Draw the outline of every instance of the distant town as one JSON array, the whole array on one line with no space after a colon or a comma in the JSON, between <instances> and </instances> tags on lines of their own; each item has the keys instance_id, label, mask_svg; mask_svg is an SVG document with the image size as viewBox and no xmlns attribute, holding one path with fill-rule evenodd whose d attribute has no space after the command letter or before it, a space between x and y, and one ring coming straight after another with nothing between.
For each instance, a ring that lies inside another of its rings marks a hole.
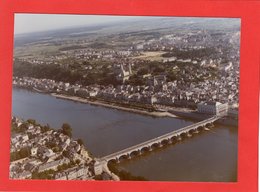
<instances>
[{"instance_id":1,"label":"distant town","mask_svg":"<svg viewBox=\"0 0 260 192\"><path fill-rule=\"evenodd\" d=\"M182 116L185 112L188 117L200 119L215 115L224 114L234 121L233 125L237 126L239 102L239 68L240 54L239 50L240 38L240 27L215 22L224 29L217 29L207 22L202 26L197 26L196 20L189 25L172 24L172 26L148 27L145 31L135 27L130 31L121 31L114 26L104 26L105 29L87 28L88 33L62 35L58 38L48 38L33 42L29 39L27 43L20 45L18 39L16 43L14 61L13 86L53 95L58 98L66 99L125 110L149 115L162 116ZM69 125L64 124L59 131L46 126L42 126L33 120L22 120L13 116L12 123L11 154L10 177L16 179L47 179L68 180L79 179L86 180L105 179L120 180L119 176L106 169L102 171L96 170L95 160L85 148L81 138L74 140L71 136L71 129Z\"/></svg>"}]
</instances>

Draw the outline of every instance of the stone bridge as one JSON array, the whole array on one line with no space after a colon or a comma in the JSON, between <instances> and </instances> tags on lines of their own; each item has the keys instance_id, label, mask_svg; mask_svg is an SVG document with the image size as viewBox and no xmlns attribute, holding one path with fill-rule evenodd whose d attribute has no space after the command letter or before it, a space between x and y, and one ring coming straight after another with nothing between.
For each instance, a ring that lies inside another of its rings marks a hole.
<instances>
[{"instance_id":1,"label":"stone bridge","mask_svg":"<svg viewBox=\"0 0 260 192\"><path fill-rule=\"evenodd\" d=\"M105 164L109 162L109 161L120 162L120 160L125 159L131 159L132 156L139 155L146 151L151 151L156 148L161 147L165 145L171 144L173 142L180 140L184 139L183 138L192 136L192 134L197 133L201 131L207 127L211 127L215 121L221 118L223 116L214 116L212 117L207 119L188 126L182 128L163 135L146 141L136 145L127 148L122 150L103 157L96 160L101 164Z\"/></svg>"}]
</instances>

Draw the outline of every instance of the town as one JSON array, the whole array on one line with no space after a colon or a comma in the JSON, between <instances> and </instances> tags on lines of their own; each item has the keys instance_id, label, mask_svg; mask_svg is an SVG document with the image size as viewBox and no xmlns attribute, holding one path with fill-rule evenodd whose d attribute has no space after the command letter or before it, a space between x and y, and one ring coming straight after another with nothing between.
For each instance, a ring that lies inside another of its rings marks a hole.
<instances>
[{"instance_id":1,"label":"town","mask_svg":"<svg viewBox=\"0 0 260 192\"><path fill-rule=\"evenodd\" d=\"M202 30L194 27L185 26L184 30L172 32L170 27L164 30L158 29L130 32L106 33L97 35L99 31L93 35L66 37L58 39L45 40L35 43L31 43L15 48L13 84L22 87L26 87L46 92L80 96L84 98L92 98L134 104L172 106L196 109L198 103L212 101L226 103L233 109L239 109L239 43L240 31L235 27L231 27L225 30L215 29ZM27 48L31 49L36 46L42 49L40 53L30 52L29 57ZM49 52L47 48L55 45L57 50Z\"/></svg>"}]
</instances>

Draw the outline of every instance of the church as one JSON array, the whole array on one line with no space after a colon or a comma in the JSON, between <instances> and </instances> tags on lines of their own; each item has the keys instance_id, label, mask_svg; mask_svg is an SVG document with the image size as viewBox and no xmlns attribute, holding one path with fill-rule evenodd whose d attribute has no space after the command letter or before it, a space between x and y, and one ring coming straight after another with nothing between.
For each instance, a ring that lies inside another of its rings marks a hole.
<instances>
[{"instance_id":1,"label":"church","mask_svg":"<svg viewBox=\"0 0 260 192\"><path fill-rule=\"evenodd\" d=\"M118 73L116 78L118 79L116 80L123 82L123 84L126 80L130 79L129 78L132 74L131 64L128 64L128 67L127 67L122 64L120 64L120 68L119 73Z\"/></svg>"}]
</instances>

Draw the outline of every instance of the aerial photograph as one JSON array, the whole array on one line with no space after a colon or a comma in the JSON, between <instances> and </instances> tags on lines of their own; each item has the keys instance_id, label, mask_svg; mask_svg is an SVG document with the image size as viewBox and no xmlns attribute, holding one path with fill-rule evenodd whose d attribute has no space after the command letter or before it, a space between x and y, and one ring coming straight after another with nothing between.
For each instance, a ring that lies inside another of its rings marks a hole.
<instances>
[{"instance_id":1,"label":"aerial photograph","mask_svg":"<svg viewBox=\"0 0 260 192\"><path fill-rule=\"evenodd\" d=\"M237 18L183 17L88 15L43 14L15 14L14 33L12 94L12 113L10 147L10 157L9 178L16 180L86 180L137 181L208 182L237 182L238 142L239 83L240 75L240 34L241 20Z\"/></svg>"}]
</instances>

